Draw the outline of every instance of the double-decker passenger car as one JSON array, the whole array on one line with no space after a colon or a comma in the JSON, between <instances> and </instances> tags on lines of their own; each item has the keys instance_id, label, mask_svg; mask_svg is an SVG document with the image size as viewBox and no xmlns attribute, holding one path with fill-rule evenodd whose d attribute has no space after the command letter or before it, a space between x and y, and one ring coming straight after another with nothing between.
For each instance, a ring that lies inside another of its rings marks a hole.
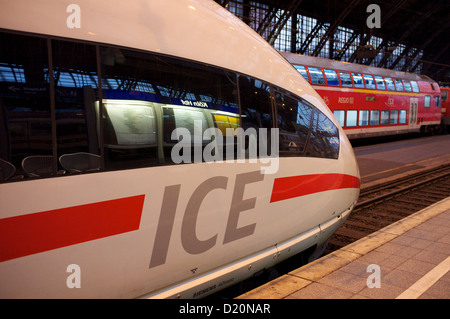
<instances>
[{"instance_id":1,"label":"double-decker passenger car","mask_svg":"<svg viewBox=\"0 0 450 319\"><path fill-rule=\"evenodd\" d=\"M350 139L375 136L402 134L410 132L433 132L439 130L441 122L440 88L438 84L426 76L369 66L283 52L282 54L303 76L322 97L337 119Z\"/></svg>"},{"instance_id":2,"label":"double-decker passenger car","mask_svg":"<svg viewBox=\"0 0 450 319\"><path fill-rule=\"evenodd\" d=\"M359 176L358 167L348 139L321 98L290 64L254 31L215 2L202 0L89 1L2 0L0 9L0 298L200 298L241 281L301 252L319 250L350 213L359 195Z\"/></svg>"}]
</instances>

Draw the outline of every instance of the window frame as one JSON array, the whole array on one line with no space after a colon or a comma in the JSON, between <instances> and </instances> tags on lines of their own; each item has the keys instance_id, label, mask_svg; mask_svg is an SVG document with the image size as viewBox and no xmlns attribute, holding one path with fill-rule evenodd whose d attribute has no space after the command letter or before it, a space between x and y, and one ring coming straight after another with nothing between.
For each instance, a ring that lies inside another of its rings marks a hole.
<instances>
[{"instance_id":1,"label":"window frame","mask_svg":"<svg viewBox=\"0 0 450 319\"><path fill-rule=\"evenodd\" d=\"M347 110L346 113L346 127L350 128L351 127L357 127L358 121L358 110ZM349 113L351 112L352 116L351 118L349 117ZM351 119L351 124L349 124L349 118ZM354 117L353 115L354 113Z\"/></svg>"},{"instance_id":2,"label":"window frame","mask_svg":"<svg viewBox=\"0 0 450 319\"><path fill-rule=\"evenodd\" d=\"M339 71L338 74L340 80L341 86L342 87L349 88L353 88L354 86L353 79L350 72L346 71ZM348 78L350 81L350 83L348 83L344 84L344 81L342 79L342 74L344 74L349 77Z\"/></svg>"},{"instance_id":3,"label":"window frame","mask_svg":"<svg viewBox=\"0 0 450 319\"><path fill-rule=\"evenodd\" d=\"M363 89L365 88L365 82L362 73L358 73L352 72L350 73L351 75L354 86L354 88L358 88ZM355 77L360 79L360 83L357 83L357 80L356 82Z\"/></svg>"},{"instance_id":4,"label":"window frame","mask_svg":"<svg viewBox=\"0 0 450 319\"><path fill-rule=\"evenodd\" d=\"M313 85L321 85L325 86L326 84L325 76L322 68L314 67L309 67L308 65L308 70L310 78L310 84ZM320 80L320 76L321 74L321 79L323 82L324 83L319 83L313 82L313 78L316 79L316 78L311 75L314 74L319 74L319 82ZM313 72L310 71L313 70ZM318 71L320 72L317 72Z\"/></svg>"},{"instance_id":5,"label":"window frame","mask_svg":"<svg viewBox=\"0 0 450 319\"><path fill-rule=\"evenodd\" d=\"M324 67L323 71L325 76L326 81L326 85L328 86L339 87L340 85L340 80L337 71L333 69L325 69ZM335 76L333 81L337 81L337 83L335 84L330 84L329 81L329 76L328 78L327 74L334 74L334 76Z\"/></svg>"}]
</instances>

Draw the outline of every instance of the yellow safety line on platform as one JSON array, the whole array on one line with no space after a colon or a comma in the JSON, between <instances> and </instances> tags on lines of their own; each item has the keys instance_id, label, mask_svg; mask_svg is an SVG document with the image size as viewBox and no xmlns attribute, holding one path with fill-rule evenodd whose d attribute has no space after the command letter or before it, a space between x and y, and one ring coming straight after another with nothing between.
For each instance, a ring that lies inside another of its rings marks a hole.
<instances>
[{"instance_id":1,"label":"yellow safety line on platform","mask_svg":"<svg viewBox=\"0 0 450 319\"><path fill-rule=\"evenodd\" d=\"M441 155L434 157L425 159L417 162L411 163L406 164L398 167L393 168L379 172L374 173L367 175L361 176L361 178L371 177L372 176L396 170L410 166L416 165L420 163L435 159L436 158L443 156Z\"/></svg>"}]
</instances>

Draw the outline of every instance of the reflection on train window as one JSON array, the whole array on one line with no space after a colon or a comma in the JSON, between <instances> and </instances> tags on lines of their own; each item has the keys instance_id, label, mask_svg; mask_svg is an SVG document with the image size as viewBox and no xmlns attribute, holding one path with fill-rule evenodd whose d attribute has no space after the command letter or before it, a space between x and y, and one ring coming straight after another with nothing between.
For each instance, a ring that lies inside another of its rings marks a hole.
<instances>
[{"instance_id":1,"label":"reflection on train window","mask_svg":"<svg viewBox=\"0 0 450 319\"><path fill-rule=\"evenodd\" d=\"M399 79L394 79L395 85L397 91L404 91L402 81Z\"/></svg>"},{"instance_id":2,"label":"reflection on train window","mask_svg":"<svg viewBox=\"0 0 450 319\"><path fill-rule=\"evenodd\" d=\"M431 97L429 95L425 95L424 100L424 107L428 108L430 107Z\"/></svg>"},{"instance_id":3,"label":"reflection on train window","mask_svg":"<svg viewBox=\"0 0 450 319\"><path fill-rule=\"evenodd\" d=\"M360 110L359 113L359 123L358 121L359 126L368 126L369 122L369 111L367 110Z\"/></svg>"},{"instance_id":4,"label":"reflection on train window","mask_svg":"<svg viewBox=\"0 0 450 319\"><path fill-rule=\"evenodd\" d=\"M441 103L440 100L441 102L441 97L440 96L436 96L435 104L437 107L441 107Z\"/></svg>"},{"instance_id":5,"label":"reflection on train window","mask_svg":"<svg viewBox=\"0 0 450 319\"><path fill-rule=\"evenodd\" d=\"M351 110L347 111L347 117L346 126L349 127L355 127L357 124L357 115L358 115L356 110Z\"/></svg>"},{"instance_id":6,"label":"reflection on train window","mask_svg":"<svg viewBox=\"0 0 450 319\"><path fill-rule=\"evenodd\" d=\"M237 139L234 129L271 128L275 125L274 113L275 99L270 92L276 92L268 83L232 72L195 62L120 48L0 32L0 122L0 157L12 173L5 174L7 180L61 175L172 164L171 150L183 138L172 134L176 128L182 128L190 137L183 142L200 145L204 148L222 141L223 157L228 159L226 143L233 143L235 159ZM289 147L286 155L311 156L337 158L339 150L339 132L331 120L309 103L278 88L281 95L277 95L278 123L294 152ZM316 83L324 84L322 69L312 67ZM209 128L208 132L215 132L216 136L206 136L202 133ZM220 147L211 152L219 155ZM101 74L101 89L99 85L99 70ZM271 144L269 131L268 151ZM202 127L196 131L195 123Z\"/></svg>"},{"instance_id":7,"label":"reflection on train window","mask_svg":"<svg viewBox=\"0 0 450 319\"><path fill-rule=\"evenodd\" d=\"M412 91L411 84L408 80L403 80L404 88L406 92L410 92Z\"/></svg>"},{"instance_id":8,"label":"reflection on train window","mask_svg":"<svg viewBox=\"0 0 450 319\"><path fill-rule=\"evenodd\" d=\"M382 77L380 76L374 76L376 83L377 89L380 90L385 90L386 88L385 83Z\"/></svg>"},{"instance_id":9,"label":"reflection on train window","mask_svg":"<svg viewBox=\"0 0 450 319\"><path fill-rule=\"evenodd\" d=\"M334 112L333 113L337 120L341 126L342 128L345 124L345 111L343 110L334 110Z\"/></svg>"},{"instance_id":10,"label":"reflection on train window","mask_svg":"<svg viewBox=\"0 0 450 319\"><path fill-rule=\"evenodd\" d=\"M364 84L363 79L361 74L353 73L352 72L353 81L356 89L357 88L364 88Z\"/></svg>"},{"instance_id":11,"label":"reflection on train window","mask_svg":"<svg viewBox=\"0 0 450 319\"><path fill-rule=\"evenodd\" d=\"M416 93L420 93L418 92L420 91L418 85L416 81L411 81L411 83L412 91Z\"/></svg>"},{"instance_id":12,"label":"reflection on train window","mask_svg":"<svg viewBox=\"0 0 450 319\"><path fill-rule=\"evenodd\" d=\"M281 156L290 155L296 155L303 152L309 133L311 123L313 107L308 103L290 97L280 92L275 92L275 99L277 107L277 122L279 130L279 139L280 145L279 150Z\"/></svg>"},{"instance_id":13,"label":"reflection on train window","mask_svg":"<svg viewBox=\"0 0 450 319\"><path fill-rule=\"evenodd\" d=\"M55 112L57 135L57 154L58 158L66 154L88 153L96 156L100 155L96 122L95 104L98 99L96 52L95 46L72 42L56 40L52 42L53 69L55 88ZM88 156L72 157L72 162L65 161L63 168L69 172L76 172L81 173L93 171L101 168L93 166Z\"/></svg>"},{"instance_id":14,"label":"reflection on train window","mask_svg":"<svg viewBox=\"0 0 450 319\"><path fill-rule=\"evenodd\" d=\"M305 66L301 65L294 65L294 66L298 71L305 79L307 81L309 81L307 72Z\"/></svg>"},{"instance_id":15,"label":"reflection on train window","mask_svg":"<svg viewBox=\"0 0 450 319\"><path fill-rule=\"evenodd\" d=\"M114 140L106 142L112 135L105 133L105 165L107 169L116 169L149 166L166 163L172 163L172 146L181 141L185 142L200 143L204 146L203 137L194 134L194 120L201 126L201 134L208 128L218 124L223 128L225 124L224 118L213 119L213 112L219 111L234 115L233 125L237 125L238 108L236 75L234 73L183 60L110 47L101 47L103 95L109 101L115 100L130 101L128 105L122 103L117 113L117 118L123 130L129 129L130 143L125 147ZM109 102L103 111L107 114L104 124L106 132L115 126L109 118L111 111L106 108L118 108ZM183 140L184 135L172 140L172 132L177 128L185 128L190 135L188 140ZM159 140L163 144L153 143Z\"/></svg>"},{"instance_id":16,"label":"reflection on train window","mask_svg":"<svg viewBox=\"0 0 450 319\"><path fill-rule=\"evenodd\" d=\"M365 74L363 75L365 84L367 89L375 89L375 84L374 79L372 75Z\"/></svg>"},{"instance_id":17,"label":"reflection on train window","mask_svg":"<svg viewBox=\"0 0 450 319\"><path fill-rule=\"evenodd\" d=\"M273 116L270 90L270 86L266 83L256 79L241 75L238 76L239 92L241 107L241 123L243 129L253 128L257 130L260 128L267 128L269 129L273 127ZM248 151L248 139L246 139L244 149ZM271 149L269 139L267 150ZM267 136L270 140L270 135L268 132ZM252 154L246 154L246 157L250 155Z\"/></svg>"},{"instance_id":18,"label":"reflection on train window","mask_svg":"<svg viewBox=\"0 0 450 319\"><path fill-rule=\"evenodd\" d=\"M353 84L349 72L339 72L339 74L341 82L341 86L344 87L353 87Z\"/></svg>"},{"instance_id":19,"label":"reflection on train window","mask_svg":"<svg viewBox=\"0 0 450 319\"><path fill-rule=\"evenodd\" d=\"M324 76L322 72L322 69L309 67L310 68L308 68L311 79L311 84L325 84Z\"/></svg>"},{"instance_id":20,"label":"reflection on train window","mask_svg":"<svg viewBox=\"0 0 450 319\"><path fill-rule=\"evenodd\" d=\"M399 124L406 124L407 112L406 110L400 110L399 120Z\"/></svg>"},{"instance_id":21,"label":"reflection on train window","mask_svg":"<svg viewBox=\"0 0 450 319\"><path fill-rule=\"evenodd\" d=\"M380 124L383 125L388 125L389 123L389 111L385 110L383 111L381 111L381 115Z\"/></svg>"},{"instance_id":22,"label":"reflection on train window","mask_svg":"<svg viewBox=\"0 0 450 319\"><path fill-rule=\"evenodd\" d=\"M398 111L396 110L391 110L390 119L390 124L397 124L398 122Z\"/></svg>"},{"instance_id":23,"label":"reflection on train window","mask_svg":"<svg viewBox=\"0 0 450 319\"><path fill-rule=\"evenodd\" d=\"M371 110L370 113L370 124L371 126L375 126L379 125L379 118L380 114L378 110Z\"/></svg>"},{"instance_id":24,"label":"reflection on train window","mask_svg":"<svg viewBox=\"0 0 450 319\"><path fill-rule=\"evenodd\" d=\"M319 110L315 108L314 115L310 135L307 145L305 156L337 159L339 154L339 148L340 142L339 137L339 133L338 129L328 117Z\"/></svg>"},{"instance_id":25,"label":"reflection on train window","mask_svg":"<svg viewBox=\"0 0 450 319\"><path fill-rule=\"evenodd\" d=\"M339 86L339 80L336 71L332 70L324 69L325 77L326 75L327 85L332 86Z\"/></svg>"},{"instance_id":26,"label":"reflection on train window","mask_svg":"<svg viewBox=\"0 0 450 319\"><path fill-rule=\"evenodd\" d=\"M47 43L45 39L0 32L0 121L0 158L11 163L15 168L15 175L9 178L32 177L37 177L56 173L56 161L53 157L52 121L49 80L49 69ZM22 164L27 156L31 159L25 161L25 168ZM42 165L39 163L42 158Z\"/></svg>"},{"instance_id":27,"label":"reflection on train window","mask_svg":"<svg viewBox=\"0 0 450 319\"><path fill-rule=\"evenodd\" d=\"M384 78L385 80L387 90L391 91L395 91L395 85L393 79L389 77L386 77Z\"/></svg>"}]
</instances>

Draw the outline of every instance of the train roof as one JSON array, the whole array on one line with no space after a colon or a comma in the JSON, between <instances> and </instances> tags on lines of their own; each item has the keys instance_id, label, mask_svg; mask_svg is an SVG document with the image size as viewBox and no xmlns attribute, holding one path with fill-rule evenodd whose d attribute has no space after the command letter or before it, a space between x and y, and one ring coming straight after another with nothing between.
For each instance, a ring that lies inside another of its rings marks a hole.
<instances>
[{"instance_id":1,"label":"train roof","mask_svg":"<svg viewBox=\"0 0 450 319\"><path fill-rule=\"evenodd\" d=\"M75 13L71 0L52 1L48 0L1 0L0 5L0 29L5 29L106 44L137 49L174 56L218 66L257 78L291 91L317 105L326 108L325 104L314 90L303 78L280 54L252 29L221 6L211 0L179 0L175 1L159 0L103 1L78 0L80 27L69 27L69 21Z\"/></svg>"},{"instance_id":2,"label":"train roof","mask_svg":"<svg viewBox=\"0 0 450 319\"><path fill-rule=\"evenodd\" d=\"M334 60L291 53L284 52L280 52L282 56L286 58L290 63L300 65L305 65L309 67L318 67L360 73L399 78L416 81L420 81L435 82L427 76L418 74L376 67Z\"/></svg>"}]
</instances>

